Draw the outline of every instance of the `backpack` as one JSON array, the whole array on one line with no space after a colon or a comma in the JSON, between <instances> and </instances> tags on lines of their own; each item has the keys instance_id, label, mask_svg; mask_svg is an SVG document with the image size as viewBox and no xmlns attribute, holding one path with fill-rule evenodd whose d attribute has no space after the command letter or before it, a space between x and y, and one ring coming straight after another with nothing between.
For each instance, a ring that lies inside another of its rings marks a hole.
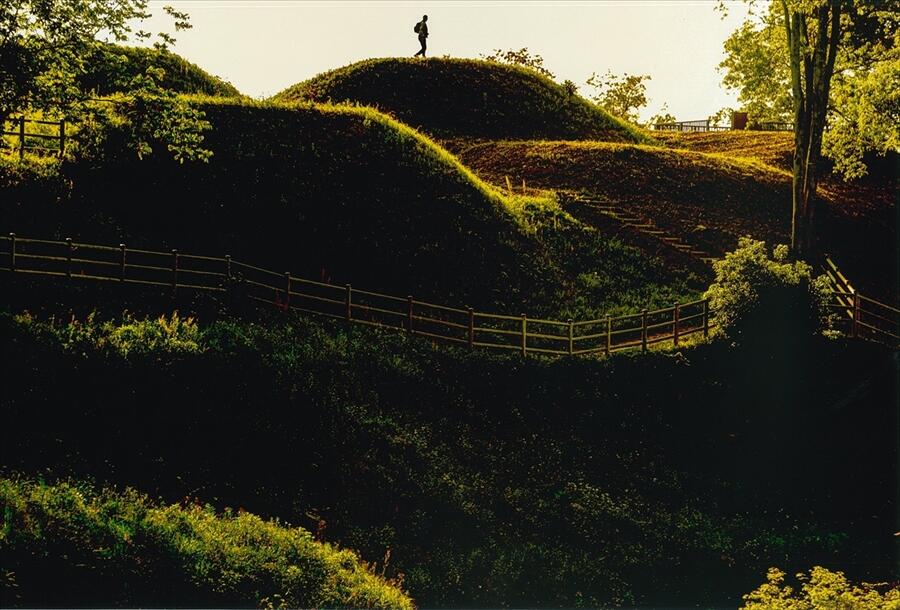
<instances>
[{"instance_id":1,"label":"backpack","mask_svg":"<svg viewBox=\"0 0 900 610\"><path fill-rule=\"evenodd\" d=\"M419 33L421 28L421 22L417 22L414 27L414 31L415 33Z\"/></svg>"}]
</instances>

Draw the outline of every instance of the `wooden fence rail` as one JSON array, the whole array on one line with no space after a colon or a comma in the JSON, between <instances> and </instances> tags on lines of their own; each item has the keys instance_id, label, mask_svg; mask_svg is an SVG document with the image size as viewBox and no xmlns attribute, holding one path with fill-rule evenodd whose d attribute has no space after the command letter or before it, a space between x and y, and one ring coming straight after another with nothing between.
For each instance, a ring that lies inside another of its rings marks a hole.
<instances>
[{"instance_id":1,"label":"wooden fence rail","mask_svg":"<svg viewBox=\"0 0 900 610\"><path fill-rule=\"evenodd\" d=\"M66 142L66 120L54 121L28 119L23 115L18 117L5 119L0 127L0 136L15 136L18 140L18 149L20 161L23 158L26 150L31 150L50 153L60 156L64 154ZM51 126L55 127L55 133L30 132L25 128L28 123L33 124ZM47 140L56 142L51 146L46 146L42 142ZM14 130L7 130L7 124L14 124Z\"/></svg>"},{"instance_id":2,"label":"wooden fence rail","mask_svg":"<svg viewBox=\"0 0 900 610\"><path fill-rule=\"evenodd\" d=\"M862 295L855 289L829 256L824 256L823 269L831 286L831 300L828 304L829 308L837 313L838 323L843 325L846 333L850 336L869 339L895 345L900 344L900 309Z\"/></svg>"},{"instance_id":3,"label":"wooden fence rail","mask_svg":"<svg viewBox=\"0 0 900 610\"><path fill-rule=\"evenodd\" d=\"M469 347L555 355L609 354L624 349L648 350L655 345L668 342L675 346L692 335L708 336L716 321L705 298L656 310L591 320L558 320L476 311L468 307L455 307L419 300L410 295L404 297L316 281L284 272L277 272L232 259L229 255L218 257L195 255L173 250L166 252L130 248L123 244L115 246L24 238L11 234L0 237L0 269L16 274L54 276L68 281L91 280L156 287L176 297L180 291L206 291L241 297L285 311L291 310L399 331ZM879 310L887 320L899 310L856 294L851 310L843 290L834 291L842 311L854 313L852 336L865 336L871 326L894 343L898 335L872 322Z\"/></svg>"},{"instance_id":4,"label":"wooden fence rail","mask_svg":"<svg viewBox=\"0 0 900 610\"><path fill-rule=\"evenodd\" d=\"M283 310L292 310L390 329L467 346L531 353L565 355L597 354L635 348L647 350L653 345L670 341L675 345L694 334L708 335L715 323L706 300L677 303L668 308L594 320L567 321L476 311L468 307L455 307L352 287L325 283L259 267L226 256L222 257L199 256L174 250L166 252L130 248L123 244L115 246L77 243L68 238L62 241L25 238L10 234L0 237L0 269L17 274L53 276L69 280L90 280L154 286L175 296L183 290L239 294L250 300Z\"/></svg>"}]
</instances>

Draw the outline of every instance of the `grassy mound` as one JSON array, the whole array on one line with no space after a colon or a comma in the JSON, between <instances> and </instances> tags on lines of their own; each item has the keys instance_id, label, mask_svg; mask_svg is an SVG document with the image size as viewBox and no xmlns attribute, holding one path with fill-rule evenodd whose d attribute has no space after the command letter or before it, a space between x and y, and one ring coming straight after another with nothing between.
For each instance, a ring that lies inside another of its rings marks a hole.
<instances>
[{"instance_id":1,"label":"grassy mound","mask_svg":"<svg viewBox=\"0 0 900 610\"><path fill-rule=\"evenodd\" d=\"M414 127L440 138L532 139L536 138L581 139L638 142L650 139L633 126L612 116L576 94L570 94L561 86L529 69L492 62L464 59L405 59L392 58L367 60L324 73L280 92L274 99L291 101L340 102L348 101L375 107Z\"/></svg>"},{"instance_id":2,"label":"grassy mound","mask_svg":"<svg viewBox=\"0 0 900 610\"><path fill-rule=\"evenodd\" d=\"M121 493L110 490L98 491L84 484L63 482L53 485L17 478L0 478L0 568L5 576L0 588L6 606L47 606L75 604L142 606L233 606L258 607L270 604L291 607L343 607L412 610L413 603L396 585L378 577L352 553L315 540L308 531L265 520L244 511L217 513L210 505L159 505L131 489Z\"/></svg>"},{"instance_id":3,"label":"grassy mound","mask_svg":"<svg viewBox=\"0 0 900 610\"><path fill-rule=\"evenodd\" d=\"M376 573L399 578L422 606L463 607L681 606L734 607L771 563L855 566L867 580L888 580L897 563L893 532L896 459L895 369L889 351L863 342L817 342L793 352L768 349L764 357L715 343L673 353L623 354L607 359L546 359L431 346L428 340L281 317L264 323L218 322L198 327L194 342L144 341L134 332L129 349L112 339L130 322L71 321L67 315L52 322L0 315L0 343L4 350L0 438L7 468L135 486L171 502L198 495L220 506L239 506L313 529L379 563ZM196 541L195 522L212 525L211 517L188 511L183 541Z\"/></svg>"},{"instance_id":4,"label":"grassy mound","mask_svg":"<svg viewBox=\"0 0 900 610\"><path fill-rule=\"evenodd\" d=\"M575 317L591 316L585 310L651 307L689 296L687 276L676 277L663 264L616 240L586 229L562 212L552 198L509 196L482 182L449 153L418 132L370 108L322 105L284 105L206 99L197 101L213 126L204 143L214 152L210 162L180 165L159 153L139 162L131 152L110 147L102 157L64 163L55 187L46 161L28 170L13 161L0 165L2 229L24 235L55 236L157 249L168 247L199 254L224 255L300 276L462 306L502 308L515 316L523 310L540 314L566 309ZM115 143L116 132L103 135Z\"/></svg>"},{"instance_id":5,"label":"grassy mound","mask_svg":"<svg viewBox=\"0 0 900 610\"><path fill-rule=\"evenodd\" d=\"M123 90L134 77L143 73L150 67L163 69L165 74L159 85L176 92L226 97L240 97L240 93L234 86L220 78L209 74L198 66L169 51L142 47L130 47L111 44L98 43L84 60L85 74L79 79L82 89L104 96Z\"/></svg>"}]
</instances>

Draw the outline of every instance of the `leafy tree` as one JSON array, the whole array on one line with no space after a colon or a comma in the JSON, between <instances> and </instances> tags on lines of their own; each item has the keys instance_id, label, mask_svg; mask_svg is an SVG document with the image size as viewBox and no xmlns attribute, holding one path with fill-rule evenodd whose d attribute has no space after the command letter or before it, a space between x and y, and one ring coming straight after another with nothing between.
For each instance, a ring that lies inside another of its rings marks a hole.
<instances>
[{"instance_id":1,"label":"leafy tree","mask_svg":"<svg viewBox=\"0 0 900 610\"><path fill-rule=\"evenodd\" d=\"M675 116L669 112L666 102L664 103L656 114L649 119L648 125L652 127L653 126L662 123L673 123L677 120Z\"/></svg>"},{"instance_id":2,"label":"leafy tree","mask_svg":"<svg viewBox=\"0 0 900 610\"><path fill-rule=\"evenodd\" d=\"M900 610L900 589L882 584L864 584L857 586L850 583L842 572L834 572L818 566L811 569L809 574L799 573L795 576L801 585L795 588L785 584L785 573L777 568L770 568L767 574L767 582L748 594L744 595L745 603L740 610Z\"/></svg>"},{"instance_id":3,"label":"leafy tree","mask_svg":"<svg viewBox=\"0 0 900 610\"><path fill-rule=\"evenodd\" d=\"M555 79L555 75L550 71L544 67L543 58L538 54L532 55L528 49L525 47L518 50L510 50L504 51L497 49L490 55L481 55L483 60L523 66L531 69L551 79Z\"/></svg>"},{"instance_id":4,"label":"leafy tree","mask_svg":"<svg viewBox=\"0 0 900 610\"><path fill-rule=\"evenodd\" d=\"M643 82L651 79L650 75L630 75L626 73L621 76L615 75L609 70L602 77L594 73L588 78L587 83L590 87L594 88L596 92L593 98L599 105L612 114L635 123L639 121L638 110L646 106L649 100L646 96L646 86Z\"/></svg>"},{"instance_id":5,"label":"leafy tree","mask_svg":"<svg viewBox=\"0 0 900 610\"><path fill-rule=\"evenodd\" d=\"M0 6L0 119L6 119L13 114L30 110L85 120L100 111L90 106L90 92L81 89L80 80L86 69L84 59L98 48L100 34L119 43L132 36L149 41L151 34L143 30L134 31L133 22L148 18L147 0L8 0ZM208 127L200 114L190 111L187 103L157 86L162 75L150 68L144 75L132 81L132 96L125 102L125 114L132 123L134 135L150 134L168 141L177 158L206 158L209 152L199 148L202 130ZM191 27L186 14L167 6L163 9L173 18L176 32ZM176 41L170 34L160 32L155 46L162 51ZM140 155L150 152L149 140L140 138L132 142L132 147Z\"/></svg>"},{"instance_id":6,"label":"leafy tree","mask_svg":"<svg viewBox=\"0 0 900 610\"><path fill-rule=\"evenodd\" d=\"M866 170L862 155L868 150L881 154L900 149L900 94L896 83L900 67L898 18L900 5L896 0L772 0L760 21L747 21L725 42L727 56L720 66L725 72L725 85L740 90L740 98L750 113L762 119L783 120L792 116L795 126L792 249L795 256L810 256L815 253L816 190L820 176L820 159L824 153L834 159L835 169L847 179L864 175Z\"/></svg>"},{"instance_id":7,"label":"leafy tree","mask_svg":"<svg viewBox=\"0 0 900 610\"><path fill-rule=\"evenodd\" d=\"M723 107L708 117L709 124L712 126L730 126L734 111L731 107Z\"/></svg>"}]
</instances>

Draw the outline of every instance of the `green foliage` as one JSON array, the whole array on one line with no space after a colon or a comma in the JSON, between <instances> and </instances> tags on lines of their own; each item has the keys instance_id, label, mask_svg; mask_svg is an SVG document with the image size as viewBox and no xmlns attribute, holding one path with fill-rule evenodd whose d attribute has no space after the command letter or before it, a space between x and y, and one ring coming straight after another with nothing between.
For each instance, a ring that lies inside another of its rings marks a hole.
<instances>
[{"instance_id":1,"label":"green foliage","mask_svg":"<svg viewBox=\"0 0 900 610\"><path fill-rule=\"evenodd\" d=\"M834 161L834 170L848 180L863 176L868 172L865 154L870 151L882 155L900 151L898 96L898 30L897 12L888 9L886 3L867 1L843 3L840 38L828 103L828 122L822 138L822 152ZM738 90L743 109L748 112L751 126L762 121L793 121L793 95L791 89L791 72L783 6L780 1L766 2L764 11L741 25L725 42L726 57L718 67L724 71L723 83L729 88ZM814 2L789 3L791 10L814 11L820 3Z\"/></svg>"},{"instance_id":2,"label":"green foliage","mask_svg":"<svg viewBox=\"0 0 900 610\"><path fill-rule=\"evenodd\" d=\"M869 172L864 156L870 151L882 156L900 152L900 27L889 50L879 53L880 58L870 68L852 76L836 75L832 90L832 104L840 110L834 111L823 139L823 153L835 160L835 171L850 179L864 176Z\"/></svg>"},{"instance_id":3,"label":"green foliage","mask_svg":"<svg viewBox=\"0 0 900 610\"><path fill-rule=\"evenodd\" d=\"M793 587L785 584L785 573L777 568L769 568L767 575L767 582L748 594L744 595L745 603L740 610L900 610L900 588L885 584L862 584L858 586L851 584L842 572L836 572L817 566L812 568L808 575L800 572L796 576L800 587Z\"/></svg>"},{"instance_id":4,"label":"green foliage","mask_svg":"<svg viewBox=\"0 0 900 610\"><path fill-rule=\"evenodd\" d=\"M667 104L663 103L659 110L647 123L648 127L652 128L654 125L662 123L672 123L677 121L676 117L669 112Z\"/></svg>"},{"instance_id":5,"label":"green foliage","mask_svg":"<svg viewBox=\"0 0 900 610\"><path fill-rule=\"evenodd\" d=\"M636 123L639 121L638 111L648 104L645 82L652 78L648 75L630 75L626 73L621 76L615 75L609 70L602 77L594 73L588 79L586 84L595 90L594 100L604 109L614 116Z\"/></svg>"},{"instance_id":6,"label":"green foliage","mask_svg":"<svg viewBox=\"0 0 900 610\"><path fill-rule=\"evenodd\" d=\"M218 513L212 507L195 504L159 506L130 488L121 493L108 489L98 491L85 484L66 482L50 485L21 478L0 478L0 569L14 574L14 584L27 590L6 589L3 597L10 602L15 595L34 595L37 582L65 590L78 582L68 583L65 578L88 578L94 586L91 603L157 605L218 605L260 606L276 599L286 607L349 607L412 610L412 603L396 584L377 577L353 552L315 541L309 531L266 520L243 511ZM58 570L59 562L75 563L76 569Z\"/></svg>"},{"instance_id":7,"label":"green foliage","mask_svg":"<svg viewBox=\"0 0 900 610\"><path fill-rule=\"evenodd\" d=\"M716 278L704 296L710 299L710 307L715 310L720 332L737 342L762 346L772 346L809 337L824 330L828 287L825 276L813 279L811 267L803 261L789 262L787 246L776 246L770 258L764 242L745 237L740 239L737 249L727 254L724 259L714 263Z\"/></svg>"},{"instance_id":8,"label":"green foliage","mask_svg":"<svg viewBox=\"0 0 900 610\"><path fill-rule=\"evenodd\" d=\"M55 320L40 327L55 336L65 349L74 353L84 354L95 350L114 353L123 357L184 354L201 352L199 341L200 337L198 325L192 317L180 317L177 311L168 316L163 315L153 319L137 319L126 312L120 320L97 321L94 311L82 322L74 317L60 323ZM27 326L36 325L34 317L26 312L16 317L18 323Z\"/></svg>"},{"instance_id":9,"label":"green foliage","mask_svg":"<svg viewBox=\"0 0 900 610\"><path fill-rule=\"evenodd\" d=\"M529 68L535 71L551 80L555 80L555 75L544 67L542 55L536 54L532 55L526 47L518 50L511 50L503 51L497 48L491 55L483 55L479 56L486 61L505 63L511 65L517 65Z\"/></svg>"},{"instance_id":10,"label":"green foliage","mask_svg":"<svg viewBox=\"0 0 900 610\"><path fill-rule=\"evenodd\" d=\"M133 33L131 22L149 17L146 0L111 0L40 2L33 0L16 0L4 4L0 14L0 79L0 120L16 112L39 111L89 125L98 123L96 114L104 112L89 102L91 82L90 62L101 56L112 62L111 46L95 41L101 33L119 42ZM189 159L207 160L209 151L201 147L203 130L207 127L201 115L160 84L165 74L164 68L148 64L141 70L134 70L126 80L120 72L105 84L110 88L124 91L129 95L117 101L130 131L127 143L141 157L150 153L155 143L163 143L179 162ZM159 33L162 42L155 53L167 65L178 64L168 59L165 48L175 40L169 34ZM175 20L175 30L190 28L187 15L165 6L164 11ZM135 35L144 40L150 37L149 32L139 31ZM132 51L125 53L139 58L142 53ZM115 60L126 62L124 55Z\"/></svg>"},{"instance_id":11,"label":"green foliage","mask_svg":"<svg viewBox=\"0 0 900 610\"><path fill-rule=\"evenodd\" d=\"M640 131L564 88L531 68L492 61L432 58L424 61L413 59L381 59L364 61L319 75L280 92L273 99L285 101L341 102L348 101L375 107L422 131L441 138L531 139L536 138L569 139L591 139L638 142L649 141Z\"/></svg>"}]
</instances>

